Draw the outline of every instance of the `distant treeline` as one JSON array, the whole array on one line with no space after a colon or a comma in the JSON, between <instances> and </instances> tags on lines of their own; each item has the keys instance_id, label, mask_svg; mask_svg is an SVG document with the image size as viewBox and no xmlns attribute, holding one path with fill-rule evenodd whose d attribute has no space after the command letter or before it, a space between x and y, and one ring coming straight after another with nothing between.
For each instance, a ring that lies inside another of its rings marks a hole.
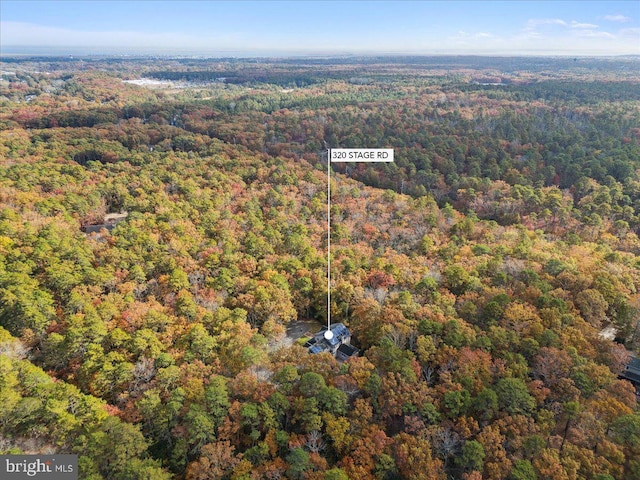
<instances>
[{"instance_id":1,"label":"distant treeline","mask_svg":"<svg viewBox=\"0 0 640 480\"><path fill-rule=\"evenodd\" d=\"M492 57L467 55L437 56L354 56L350 55L338 56L308 57L239 58L231 57L209 57L197 58L168 55L137 55L112 57L85 55L70 55L32 56L22 55L10 56L3 56L2 62L9 63L49 62L88 62L97 63L120 62L143 62L147 60L173 60L183 65L202 66L209 65L213 63L287 65L319 65L323 66L338 65L419 65L431 68L450 67L483 68L498 68L503 70L511 68L528 69L533 71L574 68L604 70L624 66L636 65L640 60L638 56L629 56L606 58L564 57L560 58L546 57Z\"/></svg>"},{"instance_id":2,"label":"distant treeline","mask_svg":"<svg viewBox=\"0 0 640 480\"><path fill-rule=\"evenodd\" d=\"M197 83L202 83L221 82L233 84L240 84L261 83L295 87L302 87L320 83L329 79L347 79L354 74L347 72L322 72L306 71L302 72L298 71L294 72L288 71L266 71L261 69L260 71L252 71L248 72L238 71L233 72L223 71L208 71L204 70L192 71L169 71L167 70L148 73L147 76L152 78L161 80L182 81Z\"/></svg>"},{"instance_id":3,"label":"distant treeline","mask_svg":"<svg viewBox=\"0 0 640 480\"><path fill-rule=\"evenodd\" d=\"M490 92L505 92L496 94L496 98L500 98L500 95L506 95L517 101L530 101L535 100L577 102L583 104L595 104L605 101L609 102L618 101L635 101L640 99L640 91L635 83L626 81L612 82L594 81L590 82L578 81L562 81L550 80L517 85L509 85L505 84L497 85L472 84L466 85L452 85L445 88L451 91L461 90L467 92L475 91Z\"/></svg>"}]
</instances>

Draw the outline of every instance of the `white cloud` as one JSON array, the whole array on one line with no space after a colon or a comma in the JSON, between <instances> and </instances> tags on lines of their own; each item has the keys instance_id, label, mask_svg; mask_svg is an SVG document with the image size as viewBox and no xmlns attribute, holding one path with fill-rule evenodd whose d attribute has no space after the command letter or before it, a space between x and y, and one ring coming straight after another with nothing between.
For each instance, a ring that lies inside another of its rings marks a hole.
<instances>
[{"instance_id":1,"label":"white cloud","mask_svg":"<svg viewBox=\"0 0 640 480\"><path fill-rule=\"evenodd\" d=\"M626 37L632 37L636 39L636 41L640 42L640 28L627 28L619 31L619 35Z\"/></svg>"},{"instance_id":2,"label":"white cloud","mask_svg":"<svg viewBox=\"0 0 640 480\"><path fill-rule=\"evenodd\" d=\"M613 15L605 15L603 18L606 20L610 21L623 23L628 22L632 20L631 18L620 14L617 14Z\"/></svg>"},{"instance_id":3,"label":"white cloud","mask_svg":"<svg viewBox=\"0 0 640 480\"><path fill-rule=\"evenodd\" d=\"M120 48L143 48L166 47L184 48L209 46L213 48L225 48L242 42L241 34L227 35L213 35L205 37L201 36L171 32L155 33L128 31L90 31L74 30L40 25L23 22L0 21L0 44L4 45L64 47L71 46L104 46Z\"/></svg>"},{"instance_id":4,"label":"white cloud","mask_svg":"<svg viewBox=\"0 0 640 480\"><path fill-rule=\"evenodd\" d=\"M602 31L595 25L556 18L529 19L522 25L520 30L515 36L502 31L471 30L451 32L450 36L426 32L422 35L399 31L394 35L375 35L365 38L338 36L330 40L310 36L301 39L291 48L291 39L284 34L267 36L234 30L230 33L214 32L203 35L176 32L158 33L127 31L81 31L17 22L0 22L0 45L34 47L48 46L62 50L66 47L100 48L104 50L133 50L159 51L164 50L209 52L214 51L293 53L298 54L317 52L325 53L348 52L378 53L385 52L401 53L482 54L591 55L640 54L640 31L636 27L608 32Z\"/></svg>"},{"instance_id":5,"label":"white cloud","mask_svg":"<svg viewBox=\"0 0 640 480\"><path fill-rule=\"evenodd\" d=\"M636 29L626 29L618 31L601 31L599 25L572 20L570 21L559 18L530 18L522 27L519 33L505 39L505 44L514 50L519 50L542 54L546 53L555 54L579 55L640 54L640 36Z\"/></svg>"},{"instance_id":6,"label":"white cloud","mask_svg":"<svg viewBox=\"0 0 640 480\"><path fill-rule=\"evenodd\" d=\"M540 19L529 19L524 29L526 31L535 31L539 26L548 25L552 25L567 26L567 24L564 20L556 18L544 18Z\"/></svg>"},{"instance_id":7,"label":"white cloud","mask_svg":"<svg viewBox=\"0 0 640 480\"><path fill-rule=\"evenodd\" d=\"M529 20L529 23L535 25L559 25L566 26L567 22L561 19L555 18L550 18L546 19L533 19Z\"/></svg>"},{"instance_id":8,"label":"white cloud","mask_svg":"<svg viewBox=\"0 0 640 480\"><path fill-rule=\"evenodd\" d=\"M582 30L578 32L577 31L577 36L583 37L596 38L606 38L615 39L616 37L612 34L604 31L586 30Z\"/></svg>"},{"instance_id":9,"label":"white cloud","mask_svg":"<svg viewBox=\"0 0 640 480\"><path fill-rule=\"evenodd\" d=\"M569 24L570 28L585 29L590 29L599 28L599 26L594 24L585 23L581 23L574 20Z\"/></svg>"},{"instance_id":10,"label":"white cloud","mask_svg":"<svg viewBox=\"0 0 640 480\"><path fill-rule=\"evenodd\" d=\"M456 35L449 38L458 39L462 39L483 38L495 38L497 37L493 34L488 32L480 32L472 34L462 30L459 30Z\"/></svg>"},{"instance_id":11,"label":"white cloud","mask_svg":"<svg viewBox=\"0 0 640 480\"><path fill-rule=\"evenodd\" d=\"M584 23L573 20L570 22L557 18L543 18L541 19L529 19L524 27L524 31L536 31L538 27L543 26L553 26L566 27L574 29L590 29L599 28L599 26L595 24L588 23Z\"/></svg>"}]
</instances>

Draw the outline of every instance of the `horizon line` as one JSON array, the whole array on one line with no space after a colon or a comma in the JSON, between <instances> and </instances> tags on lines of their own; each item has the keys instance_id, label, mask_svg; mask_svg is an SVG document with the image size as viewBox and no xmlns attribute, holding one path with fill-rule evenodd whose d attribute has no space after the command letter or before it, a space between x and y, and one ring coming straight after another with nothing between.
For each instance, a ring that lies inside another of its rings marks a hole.
<instances>
[{"instance_id":1,"label":"horizon line","mask_svg":"<svg viewBox=\"0 0 640 480\"><path fill-rule=\"evenodd\" d=\"M133 48L128 47L75 46L63 47L6 45L0 48L0 62L2 57L36 57L57 56L100 57L110 56L131 57L139 57L158 56L163 57L240 58L258 58L327 57L331 58L344 57L396 57L400 56L415 57L462 57L466 56L477 57L499 57L503 58L518 57L566 57L587 58L640 57L640 53L586 52L550 51L545 52L526 50L516 52L494 51L399 51L388 50L382 51L294 51L280 50L264 51L248 49L208 50L197 50L148 47Z\"/></svg>"}]
</instances>

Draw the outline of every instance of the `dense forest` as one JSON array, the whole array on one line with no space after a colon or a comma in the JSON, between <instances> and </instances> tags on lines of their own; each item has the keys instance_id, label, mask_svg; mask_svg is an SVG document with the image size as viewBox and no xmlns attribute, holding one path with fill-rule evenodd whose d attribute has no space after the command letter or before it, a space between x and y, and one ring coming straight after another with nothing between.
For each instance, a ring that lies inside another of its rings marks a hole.
<instances>
[{"instance_id":1,"label":"dense forest","mask_svg":"<svg viewBox=\"0 0 640 480\"><path fill-rule=\"evenodd\" d=\"M579 59L440 57L302 59L288 60L4 57L0 82L0 453L78 453L81 479L98 480L310 479L618 480L640 478L640 415L635 387L619 375L637 351L640 296L640 78L637 58ZM335 164L331 181L331 318L348 326L360 354L342 363L328 353L310 354L290 332L291 325L317 322L318 330L327 318L327 147L395 148L394 164Z\"/></svg>"}]
</instances>

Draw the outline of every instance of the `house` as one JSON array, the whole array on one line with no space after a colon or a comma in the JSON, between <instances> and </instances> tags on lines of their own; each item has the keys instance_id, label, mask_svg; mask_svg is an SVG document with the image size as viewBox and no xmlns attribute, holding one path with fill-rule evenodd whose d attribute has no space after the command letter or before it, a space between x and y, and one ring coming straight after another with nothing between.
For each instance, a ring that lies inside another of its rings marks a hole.
<instances>
[{"instance_id":1,"label":"house","mask_svg":"<svg viewBox=\"0 0 640 480\"><path fill-rule=\"evenodd\" d=\"M99 224L83 225L81 230L88 234L96 232L97 233L104 229L111 231L116 225L128 217L128 212L123 213L116 213L106 214L103 219L103 223Z\"/></svg>"},{"instance_id":2,"label":"house","mask_svg":"<svg viewBox=\"0 0 640 480\"><path fill-rule=\"evenodd\" d=\"M640 385L640 359L634 356L631 356L624 370L621 375L624 378L632 382L636 386Z\"/></svg>"},{"instance_id":3,"label":"house","mask_svg":"<svg viewBox=\"0 0 640 480\"><path fill-rule=\"evenodd\" d=\"M343 344L338 347L336 354L336 358L340 361L345 361L349 358L353 356L357 356L359 352L357 348L349 344Z\"/></svg>"},{"instance_id":4,"label":"house","mask_svg":"<svg viewBox=\"0 0 640 480\"><path fill-rule=\"evenodd\" d=\"M631 356L623 371L620 373L619 378L625 379L632 383L636 390L636 398L640 403L640 359L634 355Z\"/></svg>"},{"instance_id":5,"label":"house","mask_svg":"<svg viewBox=\"0 0 640 480\"><path fill-rule=\"evenodd\" d=\"M335 323L330 325L330 330L332 334L331 338L327 339L325 334L328 329L325 327L314 335L305 345L308 349L308 353L315 354L323 352L328 352L335 356L338 360L344 361L350 357L356 355L360 352L357 348L350 345L351 337L349 329L342 323Z\"/></svg>"}]
</instances>

